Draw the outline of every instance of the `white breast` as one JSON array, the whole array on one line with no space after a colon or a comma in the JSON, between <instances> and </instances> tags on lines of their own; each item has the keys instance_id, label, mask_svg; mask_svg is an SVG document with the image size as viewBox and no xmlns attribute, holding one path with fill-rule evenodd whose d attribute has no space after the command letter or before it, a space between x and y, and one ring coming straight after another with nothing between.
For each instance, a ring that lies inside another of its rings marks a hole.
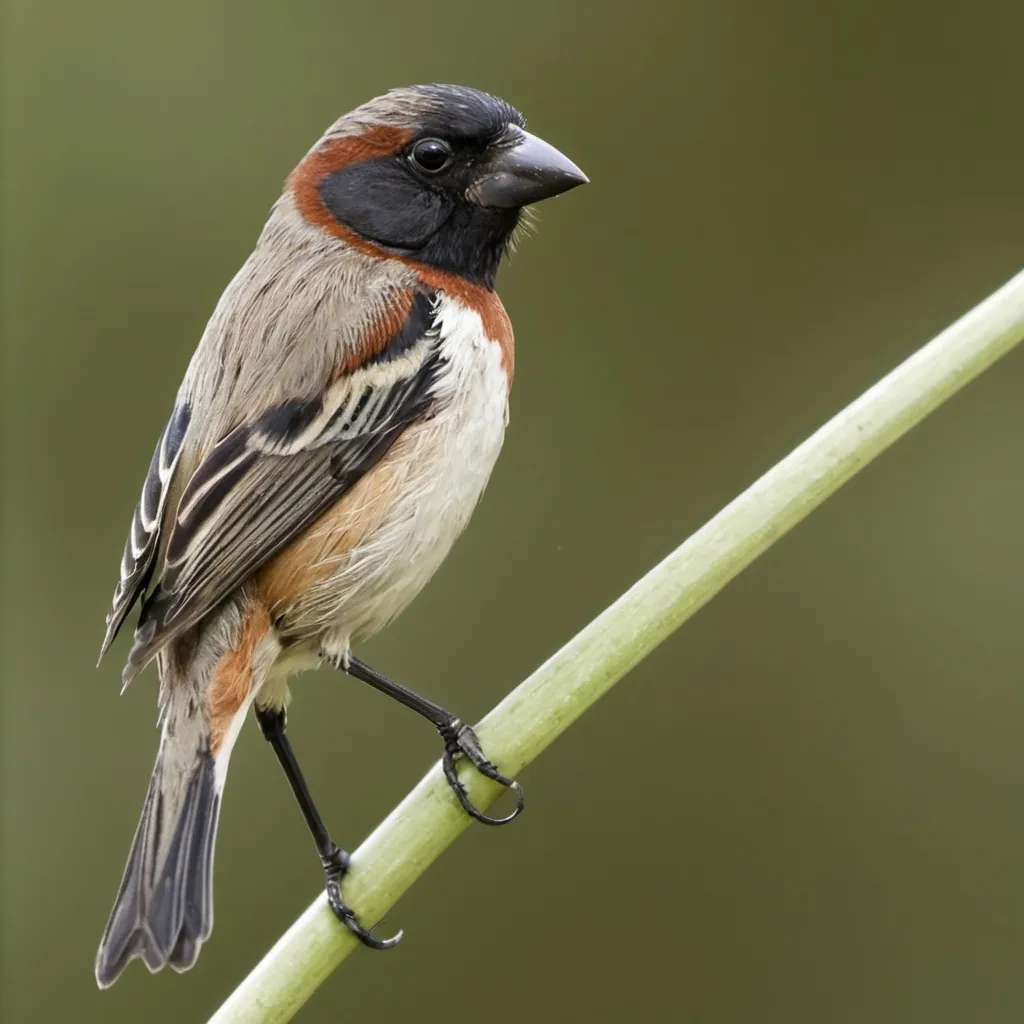
<instances>
[{"instance_id":1,"label":"white breast","mask_svg":"<svg viewBox=\"0 0 1024 1024\"><path fill-rule=\"evenodd\" d=\"M324 648L343 651L352 637L362 639L380 630L411 601L439 567L467 523L487 483L502 444L507 417L508 382L499 345L485 336L479 314L453 299L444 296L438 310L441 351L446 361L434 389L438 401L435 415L405 432L387 457L395 477L394 497L379 525L345 559L336 572L318 588L316 619L334 621L328 636L320 637Z\"/></svg>"}]
</instances>

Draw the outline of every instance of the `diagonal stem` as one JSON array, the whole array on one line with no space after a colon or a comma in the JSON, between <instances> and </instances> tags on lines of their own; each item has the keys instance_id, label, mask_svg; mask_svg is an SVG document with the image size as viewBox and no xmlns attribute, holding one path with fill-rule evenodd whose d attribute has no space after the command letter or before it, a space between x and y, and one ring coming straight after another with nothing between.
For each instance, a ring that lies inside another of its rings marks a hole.
<instances>
[{"instance_id":1,"label":"diagonal stem","mask_svg":"<svg viewBox=\"0 0 1024 1024\"><path fill-rule=\"evenodd\" d=\"M870 461L1024 338L1024 273L1020 274L873 386L752 485L632 587L502 701L478 726L480 741L505 771L513 777L602 695L749 564ZM470 823L452 795L437 764L353 855L348 894L365 921L376 921ZM314 901L214 1015L209 1024L279 1024L290 1019L330 973L359 943L338 925L322 897ZM485 809L503 790L474 771L461 775L474 805Z\"/></svg>"}]
</instances>

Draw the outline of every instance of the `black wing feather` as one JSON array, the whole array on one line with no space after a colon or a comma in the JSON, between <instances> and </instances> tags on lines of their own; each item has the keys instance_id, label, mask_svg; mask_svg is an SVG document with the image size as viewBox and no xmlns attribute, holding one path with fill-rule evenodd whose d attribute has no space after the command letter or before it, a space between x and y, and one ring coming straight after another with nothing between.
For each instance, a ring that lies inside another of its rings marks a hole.
<instances>
[{"instance_id":1,"label":"black wing feather","mask_svg":"<svg viewBox=\"0 0 1024 1024\"><path fill-rule=\"evenodd\" d=\"M141 498L135 509L121 563L120 577L113 596L111 609L106 618L106 631L100 652L100 660L115 638L126 616L147 586L155 567L161 521L169 487L191 418L191 407L185 402L179 402L173 411L154 452L143 487Z\"/></svg>"}]
</instances>

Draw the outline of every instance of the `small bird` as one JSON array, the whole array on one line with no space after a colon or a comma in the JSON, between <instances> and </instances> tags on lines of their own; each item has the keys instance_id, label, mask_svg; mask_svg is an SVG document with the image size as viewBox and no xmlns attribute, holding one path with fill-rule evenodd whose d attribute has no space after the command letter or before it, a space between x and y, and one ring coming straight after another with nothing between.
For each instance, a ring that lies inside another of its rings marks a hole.
<instances>
[{"instance_id":1,"label":"small bird","mask_svg":"<svg viewBox=\"0 0 1024 1024\"><path fill-rule=\"evenodd\" d=\"M159 673L160 746L124 875L95 961L97 983L109 987L135 956L151 970L191 968L212 929L212 849L231 750L250 708L285 772L322 862L328 903L338 919L368 946L388 949L402 936L380 940L364 927L341 894L350 856L332 841L313 802L285 730L290 676L327 663L395 698L430 721L442 736L444 773L467 814L493 825L511 820L522 808L522 790L487 759L472 729L453 714L368 666L351 649L389 623L427 583L463 530L488 481L503 441L514 366L513 331L493 283L526 206L588 182L576 164L526 129L524 116L501 99L467 87L439 84L393 89L336 121L293 170L251 254L219 300L193 357L149 467L128 535L100 657L106 652L131 608L141 601L140 617L123 677L124 687L154 659ZM458 757L517 793L517 807L506 819L489 818L471 804L454 768Z\"/></svg>"}]
</instances>

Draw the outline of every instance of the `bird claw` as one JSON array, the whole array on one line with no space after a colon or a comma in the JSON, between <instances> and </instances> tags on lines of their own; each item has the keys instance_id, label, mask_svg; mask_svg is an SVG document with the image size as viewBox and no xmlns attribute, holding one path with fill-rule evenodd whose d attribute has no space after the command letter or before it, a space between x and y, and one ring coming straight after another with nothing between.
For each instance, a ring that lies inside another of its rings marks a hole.
<instances>
[{"instance_id":1,"label":"bird claw","mask_svg":"<svg viewBox=\"0 0 1024 1024\"><path fill-rule=\"evenodd\" d=\"M474 730L457 719L439 730L445 743L442 765L445 776L463 809L474 819L488 825L501 825L509 823L521 813L524 807L524 794L519 783L501 774L493 763L485 756ZM509 815L499 818L489 816L478 810L470 801L465 787L459 779L454 760L459 755L464 756L479 773L516 793L517 806Z\"/></svg>"},{"instance_id":2,"label":"bird claw","mask_svg":"<svg viewBox=\"0 0 1024 1024\"><path fill-rule=\"evenodd\" d=\"M401 941L403 934L401 930L395 935L386 939L378 939L362 925L355 913L344 900L341 894L341 882L350 867L350 855L336 847L324 860L325 887L328 904L337 919L367 947L378 950L390 949Z\"/></svg>"}]
</instances>

